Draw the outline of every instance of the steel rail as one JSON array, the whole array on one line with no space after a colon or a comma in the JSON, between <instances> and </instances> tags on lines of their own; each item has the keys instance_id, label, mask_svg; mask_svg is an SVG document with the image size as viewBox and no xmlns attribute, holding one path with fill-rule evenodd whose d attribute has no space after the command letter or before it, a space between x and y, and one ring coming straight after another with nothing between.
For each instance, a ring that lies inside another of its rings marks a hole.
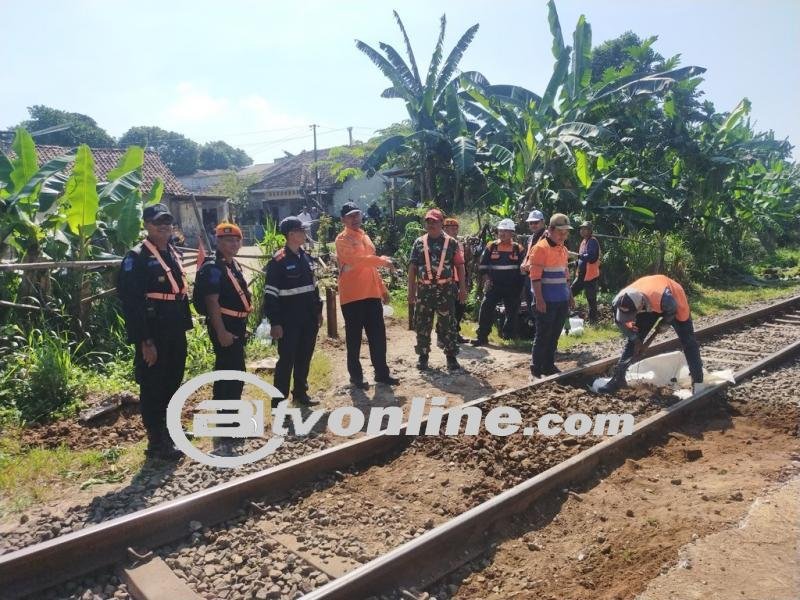
<instances>
[{"instance_id":1,"label":"steel rail","mask_svg":"<svg viewBox=\"0 0 800 600\"><path fill-rule=\"evenodd\" d=\"M228 520L251 499L267 497L277 499L283 498L295 487L323 475L374 459L407 445L410 437L398 435L378 434L357 439L203 490L145 509L17 550L0 556L0 599L13 598L39 591L101 568L127 560L127 548L153 548L189 535L191 520L212 525ZM511 394L523 392L554 381L568 383L573 380L603 373L617 362L617 356L596 361L520 387L501 391L458 406L475 405ZM747 324L800 305L800 296L795 296L760 309L695 331L698 340L707 339L729 328ZM676 337L651 346L645 356L662 353L680 347Z\"/></svg>"},{"instance_id":2,"label":"steel rail","mask_svg":"<svg viewBox=\"0 0 800 600\"><path fill-rule=\"evenodd\" d=\"M674 423L692 411L699 409L725 390L770 366L800 352L799 340L735 373L735 383L725 382L706 389L641 421L630 435L614 437L599 443L483 503L364 565L303 596L301 600L329 600L368 597L412 587L421 589L455 570L485 550L497 536L500 526L509 519L529 509L536 501L552 492L591 478L600 466L617 464L632 448L646 444L648 439L669 430Z\"/></svg>"}]
</instances>

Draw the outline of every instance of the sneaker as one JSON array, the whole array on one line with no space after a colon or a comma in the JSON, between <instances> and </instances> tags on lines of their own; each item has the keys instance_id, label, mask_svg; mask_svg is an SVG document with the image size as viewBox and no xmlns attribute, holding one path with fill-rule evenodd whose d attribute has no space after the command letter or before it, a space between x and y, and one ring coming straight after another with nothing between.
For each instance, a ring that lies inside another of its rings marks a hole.
<instances>
[{"instance_id":1,"label":"sneaker","mask_svg":"<svg viewBox=\"0 0 800 600\"><path fill-rule=\"evenodd\" d=\"M428 358L428 354L419 355L417 366L417 369L421 371L425 371L429 369Z\"/></svg>"},{"instance_id":2,"label":"sneaker","mask_svg":"<svg viewBox=\"0 0 800 600\"><path fill-rule=\"evenodd\" d=\"M458 371L463 370L457 360L455 356L447 356L447 369L451 371Z\"/></svg>"},{"instance_id":3,"label":"sneaker","mask_svg":"<svg viewBox=\"0 0 800 600\"><path fill-rule=\"evenodd\" d=\"M390 375L386 375L381 377L375 377L375 382L378 383L394 386L399 384L400 380Z\"/></svg>"},{"instance_id":4,"label":"sneaker","mask_svg":"<svg viewBox=\"0 0 800 600\"><path fill-rule=\"evenodd\" d=\"M370 388L369 383L363 380L350 379L350 385L358 389L367 390Z\"/></svg>"},{"instance_id":5,"label":"sneaker","mask_svg":"<svg viewBox=\"0 0 800 600\"><path fill-rule=\"evenodd\" d=\"M479 337L477 338L471 342L472 346L476 347L483 346L488 344L488 339Z\"/></svg>"},{"instance_id":6,"label":"sneaker","mask_svg":"<svg viewBox=\"0 0 800 600\"><path fill-rule=\"evenodd\" d=\"M562 371L556 367L552 366L543 370L543 374L547 376L556 374L560 374Z\"/></svg>"},{"instance_id":7,"label":"sneaker","mask_svg":"<svg viewBox=\"0 0 800 600\"><path fill-rule=\"evenodd\" d=\"M293 394L293 401L297 404L305 406L309 406L318 405L320 402L315 400L306 394Z\"/></svg>"}]
</instances>

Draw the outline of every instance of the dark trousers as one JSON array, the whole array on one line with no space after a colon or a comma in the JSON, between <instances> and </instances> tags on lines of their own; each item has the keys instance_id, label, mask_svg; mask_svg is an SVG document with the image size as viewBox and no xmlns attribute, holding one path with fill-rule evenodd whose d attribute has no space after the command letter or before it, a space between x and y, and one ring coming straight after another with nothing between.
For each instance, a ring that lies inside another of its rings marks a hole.
<instances>
[{"instance_id":1,"label":"dark trousers","mask_svg":"<svg viewBox=\"0 0 800 600\"><path fill-rule=\"evenodd\" d=\"M386 360L386 334L381 300L376 298L371 298L351 302L341 305L341 309L344 316L347 352L347 366L350 379L356 381L363 381L363 372L359 358L362 340L362 331L366 331L371 362L375 372L375 376L380 378L389 376L389 370Z\"/></svg>"},{"instance_id":2,"label":"dark trousers","mask_svg":"<svg viewBox=\"0 0 800 600\"><path fill-rule=\"evenodd\" d=\"M673 321L672 326L676 333L683 349L693 382L698 383L703 382L703 369L698 344L694 334L693 323L691 318L686 321ZM660 317L659 313L645 312L637 314L636 323L638 330L637 338L642 342ZM636 348L636 338L628 339L619 363L623 363L633 356ZM624 379L623 371L619 376Z\"/></svg>"},{"instance_id":3,"label":"dark trousers","mask_svg":"<svg viewBox=\"0 0 800 600\"><path fill-rule=\"evenodd\" d=\"M514 336L517 328L521 289L517 287L503 287L492 285L486 293L480 307L479 316L479 324L477 334L478 339L486 339L491 331L492 324L496 318L496 307L501 300L504 304L506 316L501 334L508 339Z\"/></svg>"},{"instance_id":4,"label":"dark trousers","mask_svg":"<svg viewBox=\"0 0 800 600\"><path fill-rule=\"evenodd\" d=\"M536 313L534 305L535 304L534 300L535 300L532 288L532 283L526 276L526 280L524 288L527 311L527 317L531 326L531 333L533 337L535 337L536 327Z\"/></svg>"},{"instance_id":5,"label":"dark trousers","mask_svg":"<svg viewBox=\"0 0 800 600\"><path fill-rule=\"evenodd\" d=\"M223 316L223 322L227 330L238 338L230 346L222 347L218 342L213 328L209 322L208 330L215 356L214 370L228 370L245 371L245 349L246 319L237 319L233 317ZM241 399L244 382L236 380L214 381L213 388L213 399L223 400L228 399Z\"/></svg>"},{"instance_id":6,"label":"dark trousers","mask_svg":"<svg viewBox=\"0 0 800 600\"><path fill-rule=\"evenodd\" d=\"M568 314L568 302L546 302L546 312L543 313L536 311L536 333L532 348L531 370L534 375L538 376L553 369L558 340Z\"/></svg>"},{"instance_id":7,"label":"dark trousers","mask_svg":"<svg viewBox=\"0 0 800 600\"><path fill-rule=\"evenodd\" d=\"M278 352L279 356L274 373L274 385L287 399L290 385L290 379L293 374L293 394L297 396L306 396L308 388L307 380L312 356L314 351L318 329L318 319L316 315L308 315L305 319L298 321L289 321L283 325L283 335L278 341Z\"/></svg>"},{"instance_id":8,"label":"dark trousers","mask_svg":"<svg viewBox=\"0 0 800 600\"><path fill-rule=\"evenodd\" d=\"M154 338L158 361L152 366L147 366L143 359L140 344L136 344L134 362L135 378L140 388L140 407L143 424L151 441L160 441L166 429L166 414L168 403L182 382L187 354L187 345L185 332L172 333L167 337L158 337Z\"/></svg>"},{"instance_id":9,"label":"dark trousers","mask_svg":"<svg viewBox=\"0 0 800 600\"><path fill-rule=\"evenodd\" d=\"M577 296L582 291L584 291L589 307L589 311L588 318L592 323L598 319L597 298L598 283L599 279L596 278L590 281L585 281L581 275L578 275L571 286L573 296Z\"/></svg>"}]
</instances>

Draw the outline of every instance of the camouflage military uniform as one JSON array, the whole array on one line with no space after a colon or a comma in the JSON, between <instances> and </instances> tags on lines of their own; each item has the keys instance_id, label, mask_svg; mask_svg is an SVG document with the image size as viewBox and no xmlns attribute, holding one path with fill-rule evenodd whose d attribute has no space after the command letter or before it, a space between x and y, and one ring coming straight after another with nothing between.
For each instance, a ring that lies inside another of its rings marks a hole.
<instances>
[{"instance_id":1,"label":"camouflage military uniform","mask_svg":"<svg viewBox=\"0 0 800 600\"><path fill-rule=\"evenodd\" d=\"M455 357L459 352L455 321L455 304L458 290L451 284L454 275L458 245L454 239L443 233L439 238L429 238L426 234L415 241L410 254L410 263L416 266L417 282L417 293L414 314L414 324L417 340L415 350L418 355L425 356L429 355L434 316L437 320L437 332L441 332L440 340L443 344L445 355ZM425 258L425 243L427 239L429 262ZM442 261L442 253L446 239L448 243Z\"/></svg>"}]
</instances>

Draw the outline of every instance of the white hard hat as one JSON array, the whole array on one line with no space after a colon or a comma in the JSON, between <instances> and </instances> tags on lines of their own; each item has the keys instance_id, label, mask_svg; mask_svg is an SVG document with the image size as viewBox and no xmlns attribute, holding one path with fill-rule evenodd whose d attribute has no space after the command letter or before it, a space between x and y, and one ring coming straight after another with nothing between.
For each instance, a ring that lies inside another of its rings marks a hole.
<instances>
[{"instance_id":1,"label":"white hard hat","mask_svg":"<svg viewBox=\"0 0 800 600\"><path fill-rule=\"evenodd\" d=\"M532 210L527 217L526 222L540 221L544 221L544 216L542 212L538 210Z\"/></svg>"},{"instance_id":2,"label":"white hard hat","mask_svg":"<svg viewBox=\"0 0 800 600\"><path fill-rule=\"evenodd\" d=\"M497 228L499 230L507 230L514 231L516 230L516 226L513 220L507 218L502 220L498 223Z\"/></svg>"}]
</instances>

